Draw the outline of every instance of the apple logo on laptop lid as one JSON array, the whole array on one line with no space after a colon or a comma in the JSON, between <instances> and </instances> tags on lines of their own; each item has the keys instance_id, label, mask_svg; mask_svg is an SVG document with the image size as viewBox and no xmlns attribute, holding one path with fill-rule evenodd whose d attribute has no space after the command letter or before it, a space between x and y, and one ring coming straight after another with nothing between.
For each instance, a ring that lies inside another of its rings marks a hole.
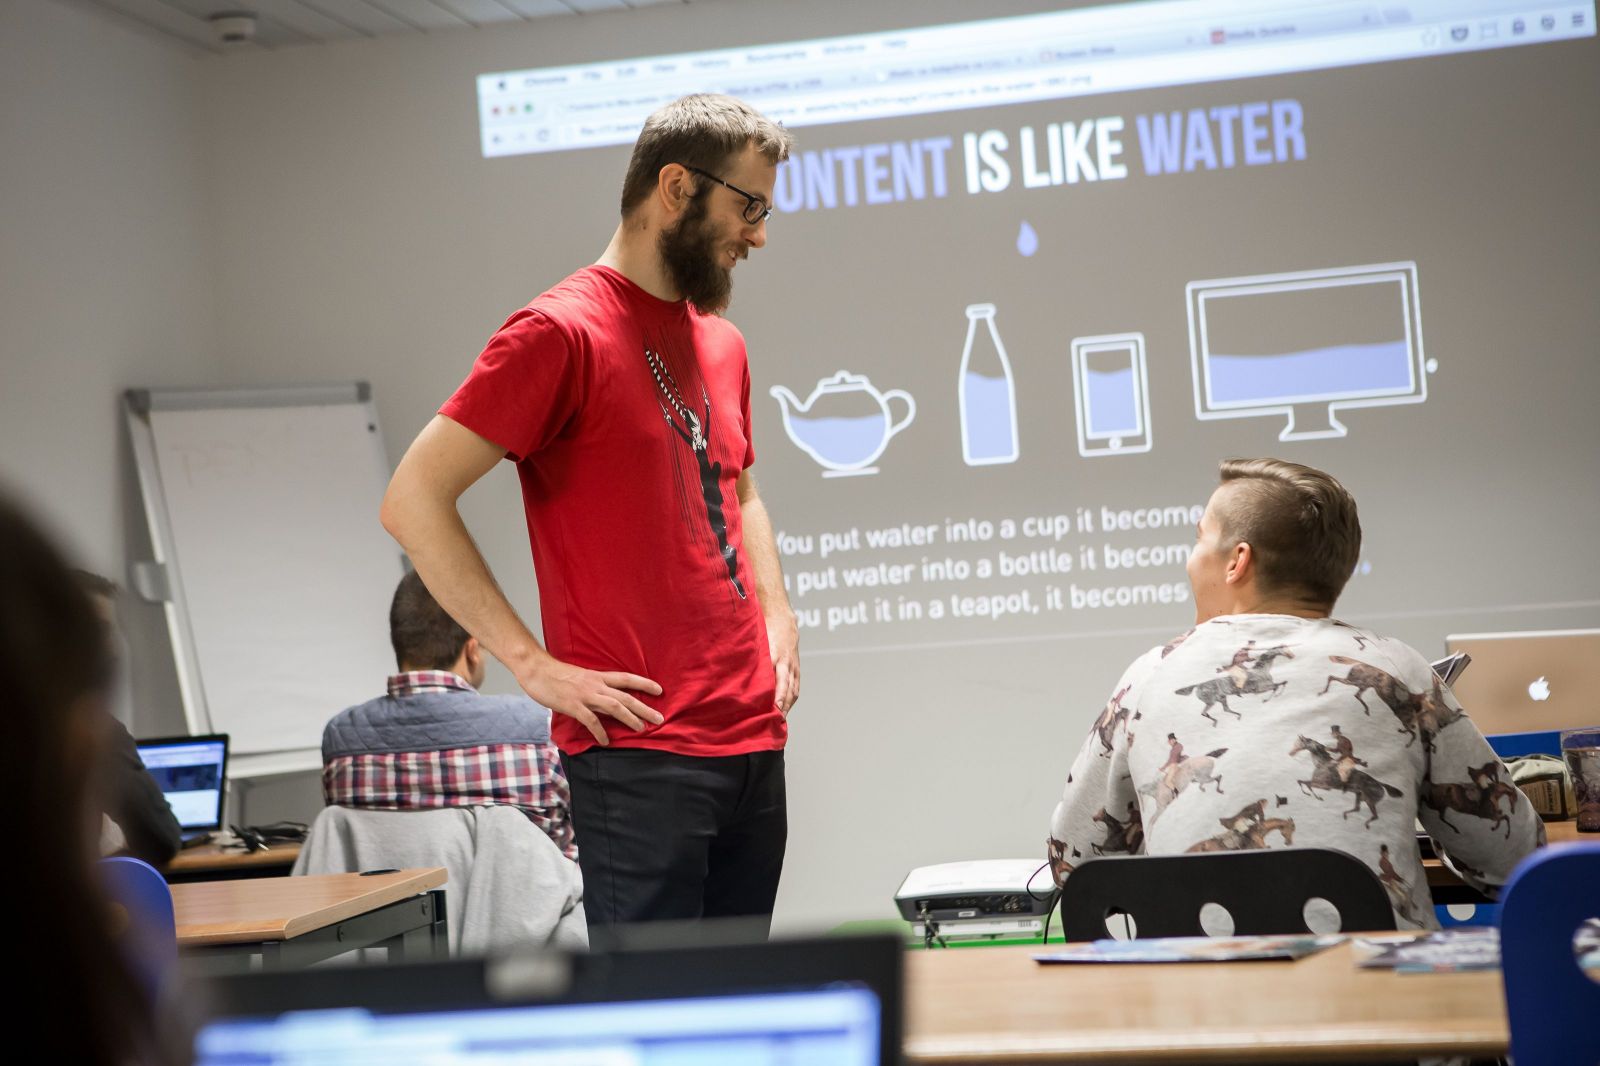
<instances>
[{"instance_id":1,"label":"apple logo on laptop lid","mask_svg":"<svg viewBox=\"0 0 1600 1066\"><path fill-rule=\"evenodd\" d=\"M1541 676L1529 684L1527 690L1530 698L1537 702L1542 702L1548 700L1550 695L1550 687L1545 676Z\"/></svg>"}]
</instances>

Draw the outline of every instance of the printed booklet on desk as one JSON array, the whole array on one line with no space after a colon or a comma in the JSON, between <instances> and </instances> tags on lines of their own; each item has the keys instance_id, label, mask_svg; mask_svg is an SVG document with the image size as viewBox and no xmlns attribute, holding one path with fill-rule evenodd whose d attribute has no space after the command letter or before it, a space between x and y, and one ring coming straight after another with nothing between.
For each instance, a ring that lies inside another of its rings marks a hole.
<instances>
[{"instance_id":1,"label":"printed booklet on desk","mask_svg":"<svg viewBox=\"0 0 1600 1066\"><path fill-rule=\"evenodd\" d=\"M1150 963L1285 960L1297 959L1343 942L1344 936L1281 935L1245 937L1181 937L1138 940L1100 940L1033 957L1040 963Z\"/></svg>"},{"instance_id":2,"label":"printed booklet on desk","mask_svg":"<svg viewBox=\"0 0 1600 1066\"><path fill-rule=\"evenodd\" d=\"M1494 927L1468 927L1435 932L1416 938L1397 940L1382 937L1360 938L1358 947L1377 949L1377 953L1356 963L1360 968L1377 969L1391 969L1397 972L1460 972L1497 969L1500 965L1499 930Z\"/></svg>"},{"instance_id":3,"label":"printed booklet on desk","mask_svg":"<svg viewBox=\"0 0 1600 1066\"><path fill-rule=\"evenodd\" d=\"M1471 662L1471 656L1464 652L1457 652L1431 664L1433 671L1447 685L1452 684L1461 674Z\"/></svg>"}]
</instances>

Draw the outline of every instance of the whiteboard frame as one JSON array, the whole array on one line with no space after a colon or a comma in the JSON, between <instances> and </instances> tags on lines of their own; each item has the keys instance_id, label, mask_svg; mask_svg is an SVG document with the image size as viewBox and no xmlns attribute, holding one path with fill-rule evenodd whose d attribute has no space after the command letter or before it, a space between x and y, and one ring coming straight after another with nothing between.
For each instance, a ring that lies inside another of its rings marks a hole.
<instances>
[{"instance_id":1,"label":"whiteboard frame","mask_svg":"<svg viewBox=\"0 0 1600 1066\"><path fill-rule=\"evenodd\" d=\"M219 389L127 389L124 394L124 409L153 556L151 562L130 564L133 589L144 599L163 607L186 724L192 735L217 733L206 695L168 502L161 476L150 413L154 411L275 407L360 405L373 432L369 434L381 470L388 470L388 459L369 382L358 382ZM320 770L322 764L320 746L259 753L237 754L230 756L230 778L246 779Z\"/></svg>"}]
</instances>

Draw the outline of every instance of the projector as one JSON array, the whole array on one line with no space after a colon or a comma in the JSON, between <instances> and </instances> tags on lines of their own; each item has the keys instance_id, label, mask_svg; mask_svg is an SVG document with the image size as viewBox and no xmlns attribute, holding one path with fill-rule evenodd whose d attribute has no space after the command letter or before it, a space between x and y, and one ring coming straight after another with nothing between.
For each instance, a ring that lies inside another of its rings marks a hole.
<instances>
[{"instance_id":1,"label":"projector","mask_svg":"<svg viewBox=\"0 0 1600 1066\"><path fill-rule=\"evenodd\" d=\"M909 922L980 922L1020 928L1036 924L1026 920L1047 918L1059 893L1047 868L1038 858L956 862L918 868L909 873L894 896L901 915Z\"/></svg>"}]
</instances>

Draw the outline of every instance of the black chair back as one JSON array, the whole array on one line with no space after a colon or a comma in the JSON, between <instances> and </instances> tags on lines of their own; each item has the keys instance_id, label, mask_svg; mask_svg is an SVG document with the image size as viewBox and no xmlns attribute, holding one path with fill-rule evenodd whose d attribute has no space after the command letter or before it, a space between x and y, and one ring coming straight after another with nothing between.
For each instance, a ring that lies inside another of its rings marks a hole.
<instances>
[{"instance_id":1,"label":"black chair back","mask_svg":"<svg viewBox=\"0 0 1600 1066\"><path fill-rule=\"evenodd\" d=\"M1112 856L1094 859L1077 867L1066 879L1060 899L1063 928L1067 941L1103 939L1109 935L1107 918L1122 913L1131 916L1135 935L1142 938L1208 935L1201 923L1201 910L1208 902L1220 905L1232 918L1234 936L1309 933L1304 914L1307 901L1323 898L1338 910L1342 931L1394 930L1396 921L1385 888L1368 866L1345 852L1321 848L1276 848L1259 850L1155 856Z\"/></svg>"}]
</instances>

